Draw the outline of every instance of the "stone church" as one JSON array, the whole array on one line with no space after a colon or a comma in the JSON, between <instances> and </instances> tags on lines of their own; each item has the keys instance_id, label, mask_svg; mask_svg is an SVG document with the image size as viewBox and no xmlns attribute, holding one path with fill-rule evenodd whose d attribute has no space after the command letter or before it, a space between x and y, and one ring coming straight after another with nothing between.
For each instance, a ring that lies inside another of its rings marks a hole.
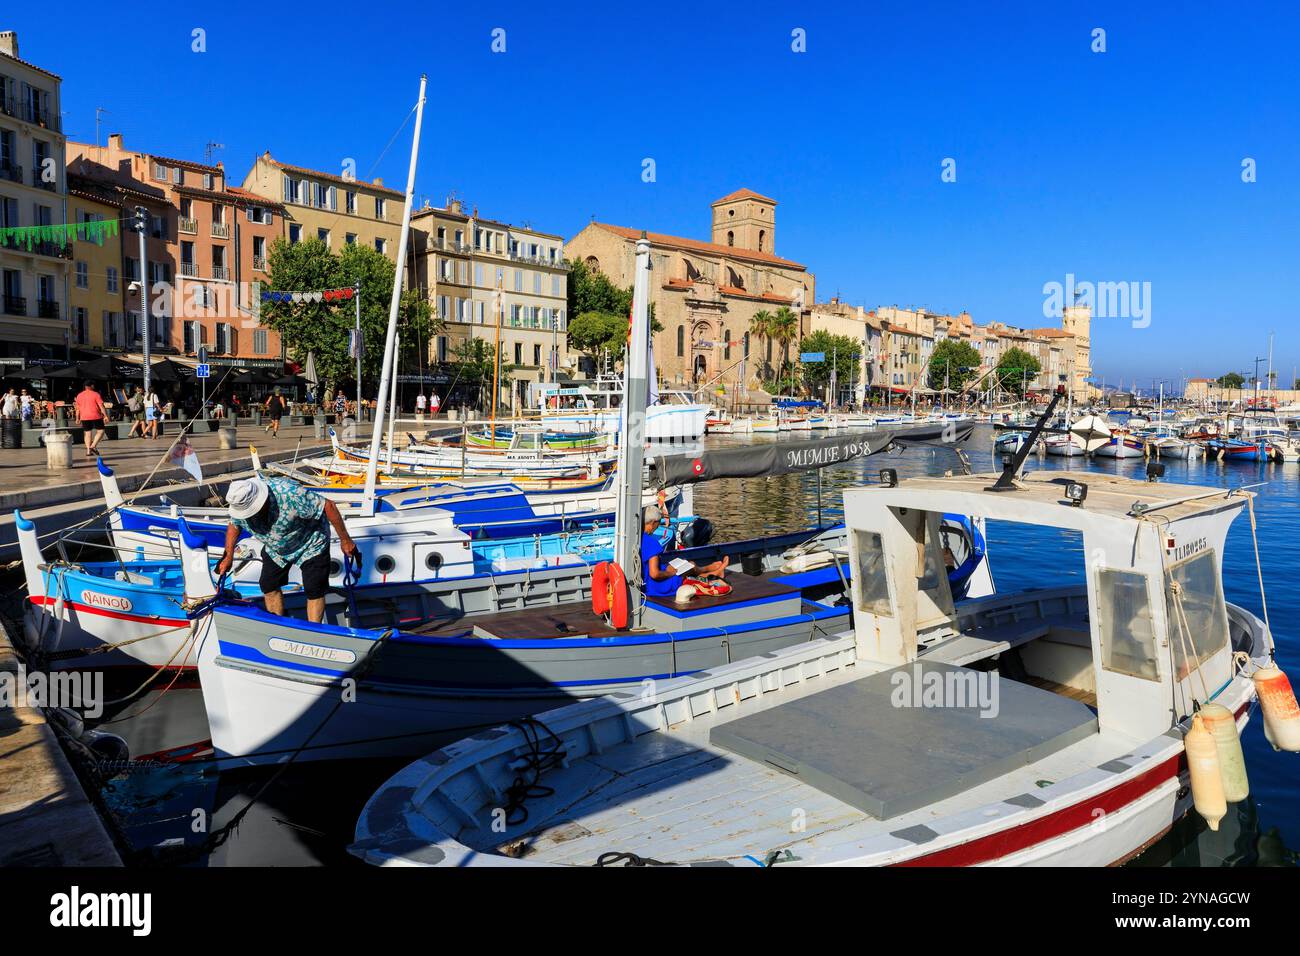
<instances>
[{"instance_id":1,"label":"stone church","mask_svg":"<svg viewBox=\"0 0 1300 956\"><path fill-rule=\"evenodd\" d=\"M712 202L712 230L710 242L646 231L652 246L651 294L655 317L663 328L655 337L655 358L660 380L666 386L699 388L715 395L719 384L726 389L726 404L747 401L746 390L758 387L765 363L780 364L779 346L749 336L750 321L757 312L790 308L799 318L800 337L808 332L811 306L815 299L815 279L805 266L775 254L775 200L745 188ZM633 284L636 243L643 229L593 222L565 244L565 258L599 270L622 288ZM790 345L792 356L798 344Z\"/></svg>"}]
</instances>

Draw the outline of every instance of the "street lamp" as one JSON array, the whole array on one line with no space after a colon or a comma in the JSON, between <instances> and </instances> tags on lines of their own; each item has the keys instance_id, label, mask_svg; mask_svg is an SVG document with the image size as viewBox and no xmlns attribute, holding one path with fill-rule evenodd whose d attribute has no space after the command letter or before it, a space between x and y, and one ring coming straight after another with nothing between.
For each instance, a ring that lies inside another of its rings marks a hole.
<instances>
[{"instance_id":1,"label":"street lamp","mask_svg":"<svg viewBox=\"0 0 1300 956\"><path fill-rule=\"evenodd\" d=\"M147 222L147 209L142 206L136 206L133 225L138 234L139 262L139 280L131 285L138 285L141 303L142 331L143 387L146 398L150 393L150 363L151 331L146 281L147 269L147 259L145 230Z\"/></svg>"}]
</instances>

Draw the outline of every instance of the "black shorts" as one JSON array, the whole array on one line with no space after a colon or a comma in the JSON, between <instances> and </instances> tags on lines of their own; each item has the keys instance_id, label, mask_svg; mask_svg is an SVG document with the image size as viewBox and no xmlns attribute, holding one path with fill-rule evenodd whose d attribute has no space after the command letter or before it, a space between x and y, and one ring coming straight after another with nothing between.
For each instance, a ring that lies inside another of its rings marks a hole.
<instances>
[{"instance_id":1,"label":"black shorts","mask_svg":"<svg viewBox=\"0 0 1300 956\"><path fill-rule=\"evenodd\" d=\"M91 436L95 431L104 431L104 423L103 419L83 419L81 423L82 433L85 437Z\"/></svg>"},{"instance_id":2,"label":"black shorts","mask_svg":"<svg viewBox=\"0 0 1300 956\"><path fill-rule=\"evenodd\" d=\"M305 595L309 600L323 598L328 591L330 562L329 548L325 548L319 555L301 563L301 573ZM264 593L282 590L288 581L289 568L283 567L264 555L259 581L260 590Z\"/></svg>"}]
</instances>

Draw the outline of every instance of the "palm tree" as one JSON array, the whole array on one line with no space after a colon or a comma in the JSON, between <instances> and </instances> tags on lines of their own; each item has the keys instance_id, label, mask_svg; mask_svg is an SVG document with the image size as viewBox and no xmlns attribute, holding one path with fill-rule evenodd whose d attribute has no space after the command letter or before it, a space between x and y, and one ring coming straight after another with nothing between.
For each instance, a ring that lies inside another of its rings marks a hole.
<instances>
[{"instance_id":1,"label":"palm tree","mask_svg":"<svg viewBox=\"0 0 1300 956\"><path fill-rule=\"evenodd\" d=\"M750 321L748 329L749 333L754 336L766 340L770 335L772 322L773 318L772 314L765 310L760 310L753 315Z\"/></svg>"},{"instance_id":2,"label":"palm tree","mask_svg":"<svg viewBox=\"0 0 1300 956\"><path fill-rule=\"evenodd\" d=\"M788 350L790 343L798 339L799 335L799 318L789 307L780 307L772 318L769 324L769 335L779 343L782 349L782 356L781 375L788 360Z\"/></svg>"}]
</instances>

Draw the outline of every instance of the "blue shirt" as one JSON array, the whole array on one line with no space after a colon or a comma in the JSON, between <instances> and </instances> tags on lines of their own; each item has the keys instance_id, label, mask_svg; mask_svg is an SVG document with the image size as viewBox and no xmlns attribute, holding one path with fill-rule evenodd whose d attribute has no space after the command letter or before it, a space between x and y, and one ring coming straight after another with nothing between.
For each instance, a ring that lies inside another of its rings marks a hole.
<instances>
[{"instance_id":1,"label":"blue shirt","mask_svg":"<svg viewBox=\"0 0 1300 956\"><path fill-rule=\"evenodd\" d=\"M649 571L649 559L664 554L664 549L662 543L654 534L643 533L641 552L643 577L647 596L673 596L682 583L682 577L677 574L666 580L658 581L651 578ZM661 572L666 568L666 560L661 558L660 565Z\"/></svg>"},{"instance_id":2,"label":"blue shirt","mask_svg":"<svg viewBox=\"0 0 1300 956\"><path fill-rule=\"evenodd\" d=\"M273 477L265 479L270 491L265 517L260 513L247 519L232 519L232 523L259 539L263 545L263 554L282 568L314 558L326 550L329 543L329 524L324 512L324 498L287 478Z\"/></svg>"}]
</instances>

